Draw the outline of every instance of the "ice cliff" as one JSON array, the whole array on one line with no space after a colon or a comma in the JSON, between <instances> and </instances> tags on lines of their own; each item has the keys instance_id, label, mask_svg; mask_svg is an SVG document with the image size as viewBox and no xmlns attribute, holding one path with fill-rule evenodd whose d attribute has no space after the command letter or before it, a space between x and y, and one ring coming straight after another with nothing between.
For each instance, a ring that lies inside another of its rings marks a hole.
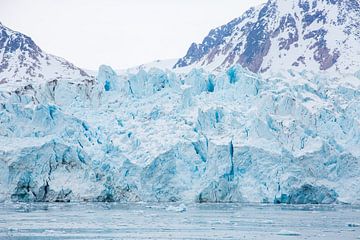
<instances>
[{"instance_id":1,"label":"ice cliff","mask_svg":"<svg viewBox=\"0 0 360 240\"><path fill-rule=\"evenodd\" d=\"M311 203L360 203L360 110L360 79L355 75L348 75L340 78L303 72L280 76L265 78L237 66L215 75L196 68L187 74L178 74L158 69L142 70L134 74L117 75L110 67L101 66L96 80L76 82L64 80L28 84L13 91L0 84L0 200L20 201L173 201L230 202Z\"/></svg>"},{"instance_id":2,"label":"ice cliff","mask_svg":"<svg viewBox=\"0 0 360 240\"><path fill-rule=\"evenodd\" d=\"M221 27L211 31L201 44L193 44L186 55L177 61L151 63L117 74L110 66L101 65L96 78L65 60L46 53L27 36L0 25L0 201L47 201L56 202L79 201L125 201L256 202L297 204L314 203L360 203L360 47L359 18L360 6L358 0L269 0L268 2ZM169 65L175 69L162 70ZM164 66L160 70L150 66Z\"/></svg>"}]
</instances>

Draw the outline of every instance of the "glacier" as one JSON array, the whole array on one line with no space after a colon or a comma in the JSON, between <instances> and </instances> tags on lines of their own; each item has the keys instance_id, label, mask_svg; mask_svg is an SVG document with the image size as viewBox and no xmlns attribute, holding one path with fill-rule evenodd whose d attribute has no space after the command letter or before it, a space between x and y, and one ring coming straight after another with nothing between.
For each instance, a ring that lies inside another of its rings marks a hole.
<instances>
[{"instance_id":1,"label":"glacier","mask_svg":"<svg viewBox=\"0 0 360 240\"><path fill-rule=\"evenodd\" d=\"M338 77L308 72L291 72L268 76L253 73L237 65L225 71L213 73L200 69L194 69L187 73L180 73L154 68L118 75L110 66L100 66L97 79L76 81L68 79L28 83L13 90L2 84L0 89L0 201L43 202L96 201L145 202L248 202L301 204L360 203L360 112L358 108L360 101L359 72Z\"/></svg>"}]
</instances>

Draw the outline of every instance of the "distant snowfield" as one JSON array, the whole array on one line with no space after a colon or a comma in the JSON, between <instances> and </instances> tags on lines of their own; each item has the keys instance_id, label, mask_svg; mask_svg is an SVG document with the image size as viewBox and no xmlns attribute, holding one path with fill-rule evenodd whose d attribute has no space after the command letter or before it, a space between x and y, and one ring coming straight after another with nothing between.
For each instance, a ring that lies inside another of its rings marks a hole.
<instances>
[{"instance_id":1,"label":"distant snowfield","mask_svg":"<svg viewBox=\"0 0 360 240\"><path fill-rule=\"evenodd\" d=\"M157 60L147 63L143 64L133 67L125 69L120 69L116 70L117 74L121 75L124 74L132 73L135 74L140 70L145 70L147 71L151 69L152 68L156 68L160 69L165 70L177 71L179 73L183 72L184 73L188 72L189 68L187 68L173 69L173 68L178 60L179 59L165 59L161 60Z\"/></svg>"}]
</instances>

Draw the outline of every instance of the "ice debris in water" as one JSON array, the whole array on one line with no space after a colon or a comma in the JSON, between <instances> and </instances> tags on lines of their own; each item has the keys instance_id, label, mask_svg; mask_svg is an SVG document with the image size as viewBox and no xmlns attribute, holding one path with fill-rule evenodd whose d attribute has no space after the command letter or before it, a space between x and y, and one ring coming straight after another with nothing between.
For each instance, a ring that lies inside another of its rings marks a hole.
<instances>
[{"instance_id":1,"label":"ice debris in water","mask_svg":"<svg viewBox=\"0 0 360 240\"><path fill-rule=\"evenodd\" d=\"M179 204L181 205L175 206L171 205L166 208L167 211L178 212L185 212L187 208L186 207L184 204Z\"/></svg>"},{"instance_id":2,"label":"ice debris in water","mask_svg":"<svg viewBox=\"0 0 360 240\"><path fill-rule=\"evenodd\" d=\"M284 230L280 230L277 234L277 235L284 236L301 236L301 233L287 230L283 229Z\"/></svg>"},{"instance_id":3,"label":"ice debris in water","mask_svg":"<svg viewBox=\"0 0 360 240\"><path fill-rule=\"evenodd\" d=\"M350 227L360 227L360 223L348 223L347 226Z\"/></svg>"},{"instance_id":4,"label":"ice debris in water","mask_svg":"<svg viewBox=\"0 0 360 240\"><path fill-rule=\"evenodd\" d=\"M186 75L158 69L118 75L109 66L101 66L95 82L54 81L21 88L12 93L2 85L0 97L0 200L65 202L73 201L135 202L142 201L252 202L303 204L325 204L341 202L359 203L360 186L353 183L360 182L360 110L360 91L355 82L349 83L355 77L339 79L304 72L291 78L275 77L265 78L249 72L238 65L224 72L212 74L196 68Z\"/></svg>"}]
</instances>

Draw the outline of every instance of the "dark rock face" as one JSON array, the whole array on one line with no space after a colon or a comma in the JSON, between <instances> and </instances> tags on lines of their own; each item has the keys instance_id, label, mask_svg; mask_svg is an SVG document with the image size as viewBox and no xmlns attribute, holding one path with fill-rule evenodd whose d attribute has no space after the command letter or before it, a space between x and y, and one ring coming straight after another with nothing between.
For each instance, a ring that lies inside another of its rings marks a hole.
<instances>
[{"instance_id":1,"label":"dark rock face","mask_svg":"<svg viewBox=\"0 0 360 240\"><path fill-rule=\"evenodd\" d=\"M256 10L252 9L244 14L241 18L237 18L228 24L216 29L211 30L209 34L201 44L192 44L185 56L178 61L174 68L188 66L194 64L198 66L205 66L214 62L219 62L217 68L227 68L235 64L239 64L253 72L264 72L270 69L272 64L281 65L288 68L315 65L321 70L326 70L333 67L341 58L345 58L345 55L354 53L348 50L346 54L342 50L343 45L335 42L340 40L328 30L332 28L360 41L360 3L355 0L283 0L270 0ZM289 61L283 56L294 56L293 60ZM225 59L220 63L218 58ZM344 38L345 45L348 40ZM270 51L273 55L269 56ZM358 46L349 46L355 48Z\"/></svg>"},{"instance_id":2,"label":"dark rock face","mask_svg":"<svg viewBox=\"0 0 360 240\"><path fill-rule=\"evenodd\" d=\"M312 13L306 13L302 21L303 22L303 26L306 27L310 26L311 24L315 22L325 24L326 22L326 13L325 15L324 10L317 10L316 12Z\"/></svg>"},{"instance_id":3,"label":"dark rock face","mask_svg":"<svg viewBox=\"0 0 360 240\"><path fill-rule=\"evenodd\" d=\"M273 33L273 37L277 37L280 33L285 31L285 29L289 29L293 30L293 31L289 33L288 38L280 38L279 45L279 49L281 50L283 49L290 50L290 47L299 40L299 35L298 30L296 27L296 21L292 15L288 13L288 15L281 18L281 21L279 26Z\"/></svg>"},{"instance_id":4,"label":"dark rock face","mask_svg":"<svg viewBox=\"0 0 360 240\"><path fill-rule=\"evenodd\" d=\"M318 61L320 64L320 70L326 70L332 67L337 61L340 56L340 52L336 49L331 53L330 52L331 50L326 47L322 48L320 48L315 52L314 59Z\"/></svg>"},{"instance_id":5,"label":"dark rock face","mask_svg":"<svg viewBox=\"0 0 360 240\"><path fill-rule=\"evenodd\" d=\"M249 10L241 17L233 20L229 23L218 28L214 29L210 31L208 36L204 39L202 43L200 44L193 43L190 47L187 53L187 57L181 59L176 63L175 67L184 67L189 65L195 62L200 58L207 54L214 48L218 47L225 42L225 38L231 35L235 29L236 26L249 16L255 12L253 8Z\"/></svg>"},{"instance_id":6,"label":"dark rock face","mask_svg":"<svg viewBox=\"0 0 360 240\"><path fill-rule=\"evenodd\" d=\"M273 3L269 2L261 10L259 14L257 23L253 26L251 30L247 35L245 48L244 52L240 56L239 63L243 66L248 68L249 70L254 72L258 72L263 62L263 59L268 53L271 45L270 36L271 33L267 30L267 20L275 15L275 8L273 7Z\"/></svg>"},{"instance_id":7,"label":"dark rock face","mask_svg":"<svg viewBox=\"0 0 360 240\"><path fill-rule=\"evenodd\" d=\"M310 49L315 49L314 55L313 56L316 61L320 64L320 70L326 70L333 66L337 61L337 60L340 56L340 53L338 49L335 49L331 51L327 46L327 44L325 38L327 32L325 29L321 28L321 29L316 30L304 35L304 39L316 39L316 41L312 46L311 44Z\"/></svg>"}]
</instances>

